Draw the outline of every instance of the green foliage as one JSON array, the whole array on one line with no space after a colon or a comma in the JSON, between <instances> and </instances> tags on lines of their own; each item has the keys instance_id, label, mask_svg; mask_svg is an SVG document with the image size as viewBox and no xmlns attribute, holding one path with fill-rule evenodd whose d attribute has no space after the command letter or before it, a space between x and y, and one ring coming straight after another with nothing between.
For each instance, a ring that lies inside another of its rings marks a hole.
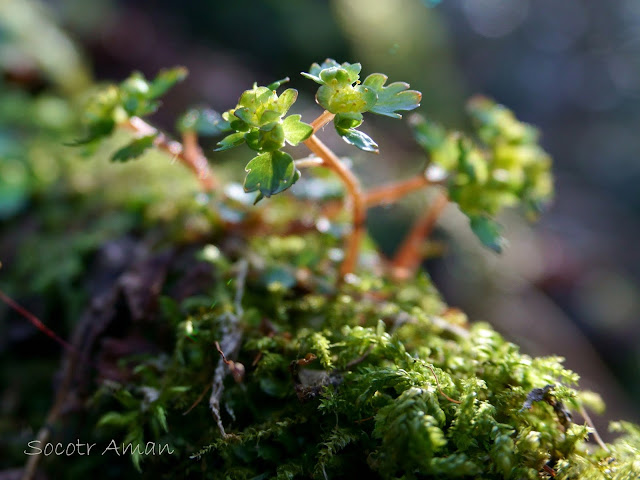
<instances>
[{"instance_id":1,"label":"green foliage","mask_svg":"<svg viewBox=\"0 0 640 480\"><path fill-rule=\"evenodd\" d=\"M370 137L356 129L363 121L362 113L369 112L396 118L402 118L398 111L409 111L418 107L421 99L420 91L408 90L409 84L402 82L397 82L385 86L388 77L384 74L376 73L370 75L361 83L359 79L361 68L359 63L351 64L346 62L341 64L332 59L326 59L321 65L316 63L311 66L309 73L303 72L302 75L320 84L316 97L317 103L330 112L336 114L334 122L337 133L342 137L344 141L365 151L378 152L378 146Z\"/></svg>"},{"instance_id":2,"label":"green foliage","mask_svg":"<svg viewBox=\"0 0 640 480\"><path fill-rule=\"evenodd\" d=\"M449 198L458 204L462 212L469 217L472 230L484 245L498 253L504 244L499 226L494 219L505 207L521 206L528 217L533 219L551 199L553 188L550 170L551 159L538 144L538 133L532 126L519 122L509 110L484 97L476 97L469 102L469 112L474 122L476 139L471 138L457 132L449 132L433 122L417 115L410 118L416 140L429 155L429 162L425 173L428 177L444 183L448 190Z\"/></svg>"},{"instance_id":3,"label":"green foliage","mask_svg":"<svg viewBox=\"0 0 640 480\"><path fill-rule=\"evenodd\" d=\"M296 182L300 175L294 165L293 158L287 153L280 151L286 144L296 145L311 136L313 130L311 126L300 121L301 115L285 116L297 98L298 92L294 89L288 89L278 95L275 90L289 79L284 79L273 83L267 87L260 87L256 85L242 94L236 107L224 113L223 117L236 132L220 140L218 151L226 150L245 143L259 154L248 163L246 168L247 174L244 185L246 192L260 191L256 202L264 196L269 197L288 188Z\"/></svg>"},{"instance_id":4,"label":"green foliage","mask_svg":"<svg viewBox=\"0 0 640 480\"><path fill-rule=\"evenodd\" d=\"M360 79L361 64L357 63L351 64L346 62L341 64L332 59L327 59L320 65L315 63L311 66L309 74L303 71L302 75L320 84L316 97L317 102L324 108L334 114L371 112L396 118L402 118L396 111L401 110L412 110L418 107L422 95L416 91L408 90L409 85L403 82L396 82L385 87L388 76L378 73L371 74L360 85Z\"/></svg>"},{"instance_id":5,"label":"green foliage","mask_svg":"<svg viewBox=\"0 0 640 480\"><path fill-rule=\"evenodd\" d=\"M623 421L612 426L623 434L604 450L587 443L590 427L570 421L567 411L601 403L595 395L577 390L578 375L564 368L559 357L530 358L486 324L469 325L463 315L454 318L424 273L401 285L366 269L337 287L336 263L329 254L342 244L333 231L280 236L278 227L300 217L298 204L284 198L267 218L250 217L246 206L233 195L200 203L187 196L188 190L152 183L156 170L142 170L132 161L115 173L75 163L66 174L67 189L38 200L47 207L33 218L44 225L44 235L24 244L16 260L20 267L8 273L39 295L74 294L75 304L88 302L77 292L97 279L85 270L110 238L126 239L155 253L177 243L166 277L153 280L153 305L147 322L127 322L127 315L114 314L119 324L95 326L106 332L127 323L123 341L142 337L154 347L148 353L122 358L113 366L96 361L99 373L118 376L118 382L97 377L101 387L84 406L97 432L138 446L150 441L170 443L176 452L168 457L131 454L133 465L152 478L390 478L548 479L548 466L562 479L630 479L639 475L640 429ZM508 111L484 99L470 104L478 139L467 138L425 121L415 121L417 140L429 152L431 165L443 171L450 196L470 218L472 228L484 243L497 250L502 243L493 217L505 206L521 203L533 213L551 193L548 158L538 146L535 131L514 119ZM286 79L245 92L235 108L220 117L210 111L190 111L178 122L180 131L215 135L230 128L236 131L220 142L220 150L245 143L258 154L248 163L245 189L266 197L284 191L300 177L291 156L280 149L308 139L312 129L296 115L286 116L298 93L291 89L275 93ZM359 85L360 66L329 61L313 66L308 76L321 84L317 100L334 110L337 133L361 148L375 151L375 142L357 130L366 111L394 117L417 106L420 96L401 83L386 84L386 76L374 73ZM103 138L128 119L155 110L158 97L185 74L173 69L148 82L138 73L120 85L104 88L90 103L87 114L88 143ZM240 383L227 374L219 400L224 436L213 418L206 398L221 355L212 345L228 339L233 316L243 336L237 352L225 352L246 370ZM150 134L120 149L112 159L124 162L146 151L156 138ZM127 309L126 288L145 286L129 279L112 285L119 296L112 308ZM94 472L114 460L95 456ZM1 171L17 178L15 161ZM238 275L240 264L248 265L246 278ZM208 282L188 276L200 270ZM65 300L59 309L72 310Z\"/></svg>"},{"instance_id":6,"label":"green foliage","mask_svg":"<svg viewBox=\"0 0 640 480\"><path fill-rule=\"evenodd\" d=\"M109 85L102 88L91 96L84 112L83 121L87 133L84 138L75 141L70 145L85 145L94 143L111 135L117 125L123 124L130 118L135 116L142 117L154 113L160 106L159 99L177 83L183 80L187 74L187 70L183 66L160 71L154 79L149 81L139 72L134 73L118 85Z\"/></svg>"},{"instance_id":7,"label":"green foliage","mask_svg":"<svg viewBox=\"0 0 640 480\"><path fill-rule=\"evenodd\" d=\"M154 134L142 137L134 140L114 153L112 157L112 161L117 162L125 162L138 157L151 147L157 135Z\"/></svg>"},{"instance_id":8,"label":"green foliage","mask_svg":"<svg viewBox=\"0 0 640 480\"><path fill-rule=\"evenodd\" d=\"M278 151L263 153L255 157L247 164L246 168L247 174L244 185L245 190L249 192L259 190L260 194L268 197L278 193L288 188L296 181L299 176L299 172L294 165L293 159L288 153Z\"/></svg>"},{"instance_id":9,"label":"green foliage","mask_svg":"<svg viewBox=\"0 0 640 480\"><path fill-rule=\"evenodd\" d=\"M215 285L197 307L175 306L165 310L165 319L175 326L176 340L168 362L155 358L143 359L136 371L145 375L111 392L121 405L101 420L129 433L144 432L145 438L162 438L162 428L147 405L157 405L166 415L171 438L189 439L175 449L184 469L196 462L208 478L327 478L364 476L372 478L456 478L499 479L544 478L544 465L557 471L560 478L629 478L630 472L639 473L636 457L640 451L637 426L620 424L627 434L609 447L616 453L586 453L587 426L568 422L561 409L578 407L577 376L564 368L557 357L530 358L486 325L476 324L460 330L448 330L440 315L445 307L424 276L418 282L420 295L414 295L412 285L399 286L365 274L354 283L328 295L315 292L300 293L301 285L296 277L273 290L263 283L263 273L287 258L295 265L303 259L296 255L311 248L315 259L325 258L326 245L314 241L314 236L258 239L251 246L261 259L251 267L243 297L245 339L237 358L248 369L241 385L228 379L222 399L226 437L222 437L213 424L206 401L182 416L211 378L218 354L209 346L224 335L226 312L230 310L237 285L230 281L234 264L218 258ZM307 263L312 282L325 275L322 263ZM153 458L142 465L146 472L154 471ZM264 318L270 322L266 336Z\"/></svg>"}]
</instances>

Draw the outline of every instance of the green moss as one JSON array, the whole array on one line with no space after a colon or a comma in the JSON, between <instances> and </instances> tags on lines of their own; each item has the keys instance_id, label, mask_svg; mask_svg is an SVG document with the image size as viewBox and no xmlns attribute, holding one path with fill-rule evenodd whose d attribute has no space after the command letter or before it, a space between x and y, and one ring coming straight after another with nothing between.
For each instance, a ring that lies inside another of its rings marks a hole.
<instances>
[{"instance_id":1,"label":"green moss","mask_svg":"<svg viewBox=\"0 0 640 480\"><path fill-rule=\"evenodd\" d=\"M612 445L610 455L585 443L590 429L567 421L562 410L580 407L576 374L565 369L558 357L530 358L485 324L456 325L447 320L445 306L424 274L408 285L395 285L363 272L361 277L335 291L321 295L297 281L295 253L304 250L315 259L327 258L317 233L310 238L269 238L261 242L259 260L252 262L243 292L244 341L237 358L247 369L241 384L228 377L222 397L222 419L228 436L222 437L215 427L206 399L183 418L180 414L210 382L219 355L210 345L223 337L236 289L231 258L226 269L218 269L218 286L209 301L215 306L177 315L176 346L171 361L145 378L145 386L159 389L158 403L168 414L169 439L183 443L176 456L186 466L201 465L207 478L353 478L368 471L367 476L385 478L545 478L544 465L557 470L559 478L634 478L623 472L638 472L636 457L640 438L637 427L621 424L627 435ZM275 265L292 270L293 283L274 291L264 280L264 272ZM553 384L546 399L532 402L530 410L523 407L532 391ZM305 281L312 284L328 274L320 261ZM141 389L140 378L121 389L134 393ZM185 319L198 334L186 341ZM161 468L148 459L141 466L146 472ZM189 387L169 395L162 392L175 385Z\"/></svg>"},{"instance_id":2,"label":"green moss","mask_svg":"<svg viewBox=\"0 0 640 480\"><path fill-rule=\"evenodd\" d=\"M215 198L199 203L186 179L182 191L168 188L147 165L135 163L105 169L99 180L86 177L85 165L72 166L57 194L43 193L35 214L52 258L38 256L27 241L19 251L16 264L5 271L12 286L32 280L30 294L52 295L63 285L75 296L73 308L60 301L57 306L72 320L86 300L87 265L105 242L125 234L154 252L180 244L161 290L158 313L145 325L130 325L122 318L118 338L133 330L155 347L151 351L118 362L119 382L100 380L84 407L88 417L84 428L65 418L66 430L96 441L115 438L126 443L154 441L169 444L175 453L161 456L134 455L132 461L107 455L63 460L79 475L100 469L106 477L126 477L138 466L149 478L257 479L262 478L420 478L531 479L548 478L552 468L560 479L632 479L639 474L640 429L628 423L614 424L621 436L604 450L587 441L589 427L571 421L566 412L599 403L597 396L577 390L578 375L564 368L559 357L531 358L484 323L469 324L462 313L448 308L425 273L403 284L391 282L365 268L336 288L339 236L309 228L296 235L264 234L281 231L300 210L291 197L273 198L261 213L253 213L242 202ZM243 337L237 354L224 352L246 372L241 382L226 374L219 399L224 437L209 407L209 390L221 358L213 342L224 343L234 331ZM198 292L179 299L174 293L182 278L197 266L211 277ZM45 469L60 468L61 459L47 459ZM92 172L103 172L92 163Z\"/></svg>"}]
</instances>

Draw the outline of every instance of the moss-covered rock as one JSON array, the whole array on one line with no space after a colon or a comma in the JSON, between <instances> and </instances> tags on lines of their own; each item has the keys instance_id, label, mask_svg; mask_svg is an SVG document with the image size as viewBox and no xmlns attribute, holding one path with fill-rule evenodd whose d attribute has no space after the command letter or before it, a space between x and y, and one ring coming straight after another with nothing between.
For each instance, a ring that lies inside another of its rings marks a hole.
<instances>
[{"instance_id":1,"label":"moss-covered rock","mask_svg":"<svg viewBox=\"0 0 640 480\"><path fill-rule=\"evenodd\" d=\"M45 297L61 285L81 289L80 302L94 302L75 327L76 344L90 368L76 369L65 403L71 411L58 418L50 441L84 438L98 443L102 451L111 444L156 445L155 454L118 455L113 449L96 456L47 458L43 468L87 473L100 467L105 477L135 475L130 461L149 478L512 478L632 479L639 473L640 429L626 422L614 425L623 435L605 449L588 440L591 429L571 413L596 405L593 394L577 390L578 375L563 368L561 357L530 358L484 323L469 324L463 313L445 305L425 273L399 285L380 276L373 252L355 275L336 287L340 237L330 228L323 233L311 226L294 235L262 232L282 232L296 205L290 197L272 202L267 213L247 222L248 208L233 200L180 201L171 216L158 220L154 206L139 200L139 192L121 189L124 177L135 184L135 175L144 175L145 167L133 165L108 178L118 196L89 190L73 195L58 195L55 210L74 209L76 232L70 235L65 221L46 223L53 207L45 201L36 211L51 245L67 242L57 258L45 259L18 252L19 268L8 272L18 278L42 273L47 265L57 273L31 284L32 292ZM91 290L107 247L127 238L135 245L126 261L100 284L102 291ZM201 213L197 236L188 231L189 220L204 204L210 213ZM65 192L73 191L82 166L67 179ZM108 312L96 309L96 296L110 299ZM67 365L78 361L76 352L67 352ZM59 272L61 261L76 267ZM164 444L174 453L156 454ZM103 177L101 192L110 191ZM16 435L12 452L19 452Z\"/></svg>"}]
</instances>

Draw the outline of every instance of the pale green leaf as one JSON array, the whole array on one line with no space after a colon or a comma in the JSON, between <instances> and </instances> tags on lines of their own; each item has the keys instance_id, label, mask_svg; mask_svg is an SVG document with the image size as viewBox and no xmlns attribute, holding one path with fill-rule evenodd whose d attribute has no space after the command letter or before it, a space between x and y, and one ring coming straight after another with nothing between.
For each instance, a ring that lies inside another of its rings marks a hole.
<instances>
[{"instance_id":1,"label":"pale green leaf","mask_svg":"<svg viewBox=\"0 0 640 480\"><path fill-rule=\"evenodd\" d=\"M285 118L282 124L282 128L284 129L284 134L287 142L292 145L296 145L310 137L313 133L313 128L309 125L300 121L301 115L295 114L296 115L291 115Z\"/></svg>"}]
</instances>

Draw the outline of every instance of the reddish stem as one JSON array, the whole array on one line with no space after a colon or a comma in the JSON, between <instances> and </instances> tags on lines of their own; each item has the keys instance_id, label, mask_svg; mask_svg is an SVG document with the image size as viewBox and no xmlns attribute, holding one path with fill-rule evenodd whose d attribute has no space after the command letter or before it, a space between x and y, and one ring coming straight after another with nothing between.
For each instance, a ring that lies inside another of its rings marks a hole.
<instances>
[{"instance_id":1,"label":"reddish stem","mask_svg":"<svg viewBox=\"0 0 640 480\"><path fill-rule=\"evenodd\" d=\"M393 277L399 280L404 280L410 277L418 268L422 259L422 255L421 248L425 238L430 234L438 218L448 202L448 198L444 193L440 193L433 202L429 209L418 219L400 247L393 260L391 269Z\"/></svg>"},{"instance_id":2,"label":"reddish stem","mask_svg":"<svg viewBox=\"0 0 640 480\"><path fill-rule=\"evenodd\" d=\"M74 347L60 337L53 331L49 328L33 314L6 295L1 289L0 291L0 299L25 318L37 328L65 348L71 351L76 351Z\"/></svg>"},{"instance_id":3,"label":"reddish stem","mask_svg":"<svg viewBox=\"0 0 640 480\"><path fill-rule=\"evenodd\" d=\"M347 244L345 250L345 257L340 269L341 278L354 271L358 260L361 240L364 235L364 231L366 216L366 205L365 200L359 180L321 140L314 134L304 142L311 152L323 160L324 166L334 171L340 178L344 184L351 201L352 225L352 230L347 239ZM332 114L328 115L322 114L327 118L324 124L333 118ZM322 125L322 122L312 122L315 124Z\"/></svg>"},{"instance_id":4,"label":"reddish stem","mask_svg":"<svg viewBox=\"0 0 640 480\"><path fill-rule=\"evenodd\" d=\"M365 195L365 200L368 207L384 203L391 203L403 197L412 192L434 184L435 183L429 180L422 173L414 177L398 182L371 189Z\"/></svg>"}]
</instances>

